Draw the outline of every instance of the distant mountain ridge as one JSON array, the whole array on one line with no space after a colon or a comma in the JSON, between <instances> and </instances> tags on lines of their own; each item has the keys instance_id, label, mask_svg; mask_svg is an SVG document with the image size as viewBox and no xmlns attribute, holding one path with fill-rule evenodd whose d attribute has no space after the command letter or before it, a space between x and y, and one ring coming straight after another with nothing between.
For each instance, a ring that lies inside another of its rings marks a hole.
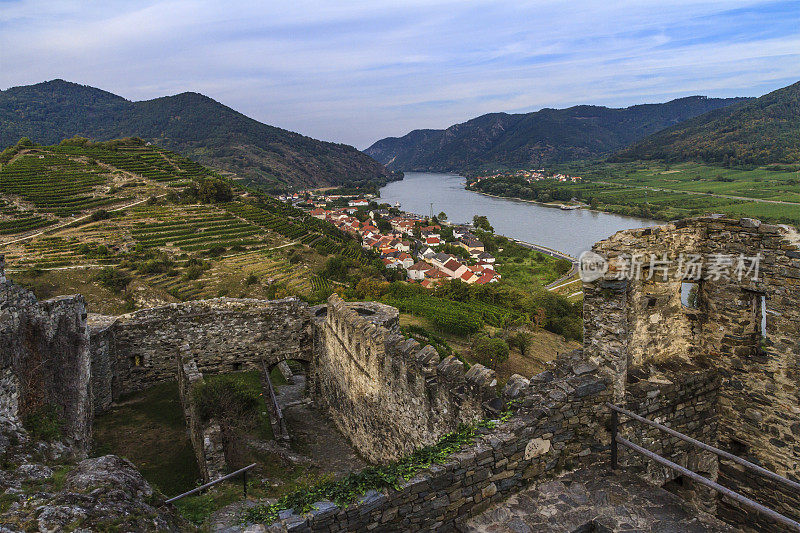
<instances>
[{"instance_id":1,"label":"distant mountain ridge","mask_svg":"<svg viewBox=\"0 0 800 533\"><path fill-rule=\"evenodd\" d=\"M501 167L518 168L600 157L614 152L653 133L701 114L746 100L742 98L709 98L702 96L693 96L656 104L643 104L620 109L597 106L583 105L562 109L546 109L524 114L490 113L442 130L415 130L402 137L381 139L364 151L391 169L417 171L462 171Z\"/></svg>"},{"instance_id":2,"label":"distant mountain ridge","mask_svg":"<svg viewBox=\"0 0 800 533\"><path fill-rule=\"evenodd\" d=\"M654 134L614 155L611 161L645 160L658 159L672 162L693 161L727 165L755 165L800 163L800 81L752 100L709 112Z\"/></svg>"},{"instance_id":3,"label":"distant mountain ridge","mask_svg":"<svg viewBox=\"0 0 800 533\"><path fill-rule=\"evenodd\" d=\"M62 80L54 80L33 85L14 87L0 92L0 148L12 145L24 136L40 144L54 144L65 138L77 135L103 140L132 136L140 137L212 166L235 173L253 185L275 189L295 187L382 183L398 178L380 164L351 146L321 141L256 121L202 94L190 92L143 101L133 102L107 91Z\"/></svg>"}]
</instances>

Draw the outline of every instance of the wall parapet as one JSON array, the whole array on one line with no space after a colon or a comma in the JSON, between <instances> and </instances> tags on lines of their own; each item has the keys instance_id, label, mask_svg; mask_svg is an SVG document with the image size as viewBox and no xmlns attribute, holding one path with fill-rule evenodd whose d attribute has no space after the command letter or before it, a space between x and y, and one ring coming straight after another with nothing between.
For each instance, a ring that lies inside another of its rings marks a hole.
<instances>
[{"instance_id":1,"label":"wall parapet","mask_svg":"<svg viewBox=\"0 0 800 533\"><path fill-rule=\"evenodd\" d=\"M328 302L326 319L318 327L321 332L319 339L325 349L317 350L315 362L315 399L328 410L339 428L370 462L380 462L396 459L417 447L433 443L443 434L454 430L460 423L469 423L497 410L500 405L494 372L478 364L466 371L462 362L452 357L441 359L431 346L422 346L417 342L360 314L358 310L362 303L347 303L334 294Z\"/></svg>"},{"instance_id":2,"label":"wall parapet","mask_svg":"<svg viewBox=\"0 0 800 533\"><path fill-rule=\"evenodd\" d=\"M143 389L151 385L175 378L174 354L184 345L194 354L198 368L202 373L212 373L262 369L262 361L270 367L284 360L297 359L310 362L312 350L311 318L307 304L296 298L269 301L252 299L217 298L171 304L145 309L117 317L92 316L93 362L100 372L93 380L96 403L102 409L125 394Z\"/></svg>"}]
</instances>

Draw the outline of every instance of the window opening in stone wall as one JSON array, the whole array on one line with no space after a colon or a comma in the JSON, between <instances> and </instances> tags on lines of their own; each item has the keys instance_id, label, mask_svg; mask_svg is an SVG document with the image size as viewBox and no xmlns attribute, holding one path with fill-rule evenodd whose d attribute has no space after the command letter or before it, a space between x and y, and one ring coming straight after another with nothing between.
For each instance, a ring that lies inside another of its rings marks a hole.
<instances>
[{"instance_id":1,"label":"window opening in stone wall","mask_svg":"<svg viewBox=\"0 0 800 533\"><path fill-rule=\"evenodd\" d=\"M700 284L696 281L683 281L681 284L681 302L684 308L691 309L699 309L700 289Z\"/></svg>"}]
</instances>

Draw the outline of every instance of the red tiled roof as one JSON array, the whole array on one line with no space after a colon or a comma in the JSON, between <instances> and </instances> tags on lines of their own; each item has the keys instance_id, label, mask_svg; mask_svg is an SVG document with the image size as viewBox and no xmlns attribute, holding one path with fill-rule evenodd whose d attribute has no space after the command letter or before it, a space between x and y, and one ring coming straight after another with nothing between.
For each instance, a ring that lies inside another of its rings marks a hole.
<instances>
[{"instance_id":1,"label":"red tiled roof","mask_svg":"<svg viewBox=\"0 0 800 533\"><path fill-rule=\"evenodd\" d=\"M442 266L445 268L454 272L462 266L459 262L454 259L450 259Z\"/></svg>"}]
</instances>

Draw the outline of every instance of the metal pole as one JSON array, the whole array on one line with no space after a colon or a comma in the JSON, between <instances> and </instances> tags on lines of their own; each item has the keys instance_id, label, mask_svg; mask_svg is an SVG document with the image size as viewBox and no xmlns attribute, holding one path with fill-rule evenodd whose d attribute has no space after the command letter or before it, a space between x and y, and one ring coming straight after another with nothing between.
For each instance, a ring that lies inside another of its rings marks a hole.
<instances>
[{"instance_id":1,"label":"metal pole","mask_svg":"<svg viewBox=\"0 0 800 533\"><path fill-rule=\"evenodd\" d=\"M616 410L612 410L611 431L612 440L611 445L611 469L613 470L617 468L618 464L618 445L617 441L618 433L619 419L619 415Z\"/></svg>"},{"instance_id":2,"label":"metal pole","mask_svg":"<svg viewBox=\"0 0 800 533\"><path fill-rule=\"evenodd\" d=\"M257 466L257 463L253 463L243 468L221 477L217 479L174 497L166 500L166 503L170 503L200 492L223 481L230 479L248 471L249 470Z\"/></svg>"},{"instance_id":3,"label":"metal pole","mask_svg":"<svg viewBox=\"0 0 800 533\"><path fill-rule=\"evenodd\" d=\"M617 436L616 440L622 445L627 447L647 457L660 464L668 467L686 476L691 479L712 489L731 499L732 499L765 515L776 521L789 527L796 531L800 532L800 523L758 503L750 499L700 475L631 442L621 437Z\"/></svg>"},{"instance_id":4,"label":"metal pole","mask_svg":"<svg viewBox=\"0 0 800 533\"><path fill-rule=\"evenodd\" d=\"M613 412L621 413L631 418L656 428L684 441L732 461L747 468L751 469L771 479L784 484L800 492L800 484L775 473L739 457L709 445L678 432L666 426L643 417L633 412L610 403L606 405L611 408Z\"/></svg>"},{"instance_id":5,"label":"metal pole","mask_svg":"<svg viewBox=\"0 0 800 533\"><path fill-rule=\"evenodd\" d=\"M246 470L242 472L243 486L243 499L247 499L247 470Z\"/></svg>"}]
</instances>

